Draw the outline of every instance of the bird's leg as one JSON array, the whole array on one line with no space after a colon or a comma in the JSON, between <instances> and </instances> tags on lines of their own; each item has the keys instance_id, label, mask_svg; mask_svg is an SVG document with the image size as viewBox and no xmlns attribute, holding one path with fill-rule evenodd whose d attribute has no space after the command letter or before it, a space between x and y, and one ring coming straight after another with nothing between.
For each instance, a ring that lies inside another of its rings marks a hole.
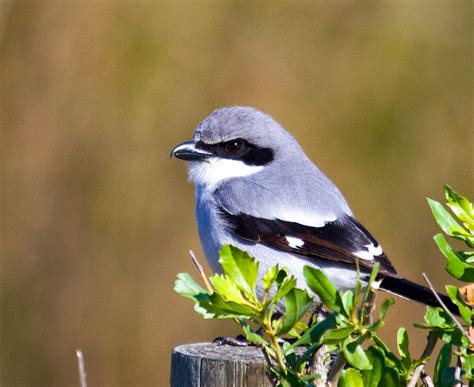
<instances>
[{"instance_id":1,"label":"bird's leg","mask_svg":"<svg viewBox=\"0 0 474 387\"><path fill-rule=\"evenodd\" d=\"M239 335L234 338L230 336L221 336L214 339L213 342L218 345L226 345L243 347L248 346L256 346L256 344L249 342L244 335ZM282 313L277 311L272 315L272 321L278 319L282 316ZM265 332L264 328L260 327L255 333L261 336L263 336Z\"/></svg>"}]
</instances>

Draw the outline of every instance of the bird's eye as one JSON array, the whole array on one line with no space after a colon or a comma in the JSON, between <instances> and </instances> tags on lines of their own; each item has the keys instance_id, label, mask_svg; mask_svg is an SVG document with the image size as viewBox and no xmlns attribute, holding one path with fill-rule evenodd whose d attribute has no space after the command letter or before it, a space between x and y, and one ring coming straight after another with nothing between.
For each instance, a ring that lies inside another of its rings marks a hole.
<instances>
[{"instance_id":1,"label":"bird's eye","mask_svg":"<svg viewBox=\"0 0 474 387\"><path fill-rule=\"evenodd\" d=\"M232 156L238 156L242 154L245 150L246 149L246 145L244 141L239 139L237 139L224 143L224 148L226 153Z\"/></svg>"}]
</instances>

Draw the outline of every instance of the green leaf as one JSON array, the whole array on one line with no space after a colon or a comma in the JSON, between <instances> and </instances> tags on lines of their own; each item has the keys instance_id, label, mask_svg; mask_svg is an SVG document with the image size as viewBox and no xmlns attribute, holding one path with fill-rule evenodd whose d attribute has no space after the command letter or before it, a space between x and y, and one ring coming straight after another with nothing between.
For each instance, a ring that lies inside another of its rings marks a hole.
<instances>
[{"instance_id":1,"label":"green leaf","mask_svg":"<svg viewBox=\"0 0 474 387\"><path fill-rule=\"evenodd\" d=\"M277 277L277 290L276 294L272 297L271 302L275 303L279 301L280 300L292 290L296 287L297 283L296 278L293 276L288 276L286 272L282 270L280 270L279 275ZM280 272L285 274L285 276L281 275L280 276ZM283 278L280 282L279 277Z\"/></svg>"},{"instance_id":2,"label":"green leaf","mask_svg":"<svg viewBox=\"0 0 474 387\"><path fill-rule=\"evenodd\" d=\"M404 385L400 382L400 378L398 373L392 368L385 367L383 371L383 374L381 380L380 386L387 387L400 387Z\"/></svg>"},{"instance_id":3,"label":"green leaf","mask_svg":"<svg viewBox=\"0 0 474 387\"><path fill-rule=\"evenodd\" d=\"M436 361L433 381L436 386L445 386L454 384L454 374L448 370L450 370L452 347L450 344L444 344L439 353L438 357Z\"/></svg>"},{"instance_id":4,"label":"green leaf","mask_svg":"<svg viewBox=\"0 0 474 387\"><path fill-rule=\"evenodd\" d=\"M465 347L469 346L469 341L460 331L457 327L447 331L438 333L441 334L441 338L445 343L450 344L454 346L460 346Z\"/></svg>"},{"instance_id":5,"label":"green leaf","mask_svg":"<svg viewBox=\"0 0 474 387\"><path fill-rule=\"evenodd\" d=\"M354 294L356 299L358 298L361 293L362 289L362 284L360 278L360 271L359 262L359 258L356 258L355 264L356 262L356 268L357 276L356 285L354 289Z\"/></svg>"},{"instance_id":6,"label":"green leaf","mask_svg":"<svg viewBox=\"0 0 474 387\"><path fill-rule=\"evenodd\" d=\"M295 348L303 345L320 344L323 335L327 331L336 327L336 322L334 313L326 317L326 318L311 326L308 330L304 332L300 339L296 340L291 346L291 348Z\"/></svg>"},{"instance_id":7,"label":"green leaf","mask_svg":"<svg viewBox=\"0 0 474 387\"><path fill-rule=\"evenodd\" d=\"M453 323L450 316L440 307L435 308L427 306L426 311L424 318L428 327L449 328L453 326Z\"/></svg>"},{"instance_id":8,"label":"green leaf","mask_svg":"<svg viewBox=\"0 0 474 387\"><path fill-rule=\"evenodd\" d=\"M364 384L363 379L361 373L357 370L353 368L348 368L350 369L347 369L342 372L338 382L338 387L364 387Z\"/></svg>"},{"instance_id":9,"label":"green leaf","mask_svg":"<svg viewBox=\"0 0 474 387\"><path fill-rule=\"evenodd\" d=\"M205 310L208 314L203 318L248 318L255 315L256 311L252 308L230 301L225 300L217 293L209 294L205 293L196 295L194 298L198 303L199 307Z\"/></svg>"},{"instance_id":10,"label":"green leaf","mask_svg":"<svg viewBox=\"0 0 474 387\"><path fill-rule=\"evenodd\" d=\"M194 296L200 293L209 293L196 283L190 274L186 273L179 273L176 278L175 284L174 288L175 292L184 297L194 299Z\"/></svg>"},{"instance_id":11,"label":"green leaf","mask_svg":"<svg viewBox=\"0 0 474 387\"><path fill-rule=\"evenodd\" d=\"M239 289L243 291L246 297L250 300L254 301L256 300L255 289L258 273L258 262L245 252L231 245L224 245L219 252L219 261L225 274Z\"/></svg>"},{"instance_id":12,"label":"green leaf","mask_svg":"<svg viewBox=\"0 0 474 387\"><path fill-rule=\"evenodd\" d=\"M397 332L397 345L399 353L403 359L404 358L411 360L411 357L409 351L409 340L407 332L405 328L401 327Z\"/></svg>"},{"instance_id":13,"label":"green leaf","mask_svg":"<svg viewBox=\"0 0 474 387\"><path fill-rule=\"evenodd\" d=\"M372 337L378 348L384 353L385 357L385 361L386 365L389 365L394 367L395 368L399 368L404 369L404 367L400 360L396 356L388 347L378 336L374 334Z\"/></svg>"},{"instance_id":14,"label":"green leaf","mask_svg":"<svg viewBox=\"0 0 474 387\"><path fill-rule=\"evenodd\" d=\"M365 290L364 296L364 300L366 300L368 298L369 294L372 290L372 285L376 278L378 274L380 268L380 264L381 263L377 262L372 269L369 281L367 286Z\"/></svg>"},{"instance_id":15,"label":"green leaf","mask_svg":"<svg viewBox=\"0 0 474 387\"><path fill-rule=\"evenodd\" d=\"M431 209L434 217L436 221L440 227L447 235L454 236L454 233L457 232L461 234L465 234L466 232L464 228L460 225L456 221L450 214L443 206L442 204L434 200L427 198L428 202Z\"/></svg>"},{"instance_id":16,"label":"green leaf","mask_svg":"<svg viewBox=\"0 0 474 387\"><path fill-rule=\"evenodd\" d=\"M343 341L349 337L352 333L354 331L354 327L352 326L347 326L349 327L345 327L334 329L332 329L327 331L323 334L321 339L323 343L328 344L337 344Z\"/></svg>"},{"instance_id":17,"label":"green leaf","mask_svg":"<svg viewBox=\"0 0 474 387\"><path fill-rule=\"evenodd\" d=\"M296 324L287 334L287 335L292 337L293 338L299 338L301 336L298 332L296 328Z\"/></svg>"},{"instance_id":18,"label":"green leaf","mask_svg":"<svg viewBox=\"0 0 474 387\"><path fill-rule=\"evenodd\" d=\"M295 352L287 349L289 344L287 342L283 342L283 351L288 350L288 352L286 352L285 359L285 363L287 364L288 368L295 369L297 366L297 360L298 360Z\"/></svg>"},{"instance_id":19,"label":"green leaf","mask_svg":"<svg viewBox=\"0 0 474 387\"><path fill-rule=\"evenodd\" d=\"M322 344L314 344L310 346L305 350L305 351L297 360L296 366L299 367L303 366L305 362L309 361L312 357L315 352L321 348ZM287 352L291 352L295 349L291 348L287 350L285 348L285 356L287 356Z\"/></svg>"},{"instance_id":20,"label":"green leaf","mask_svg":"<svg viewBox=\"0 0 474 387\"><path fill-rule=\"evenodd\" d=\"M380 308L380 318L382 321L385 317L388 311L389 307L395 303L395 302L394 298L387 298L382 304Z\"/></svg>"},{"instance_id":21,"label":"green leaf","mask_svg":"<svg viewBox=\"0 0 474 387\"><path fill-rule=\"evenodd\" d=\"M448 205L456 216L463 222L466 227L472 231L474 231L474 207L472 203L465 197L457 193L449 186L445 184L444 189L446 198L448 202Z\"/></svg>"},{"instance_id":22,"label":"green leaf","mask_svg":"<svg viewBox=\"0 0 474 387\"><path fill-rule=\"evenodd\" d=\"M474 267L468 264L463 261L461 256L456 253L447 242L442 234L437 234L434 238L435 241L443 255L447 258L448 262L446 269L451 275L460 280L466 282L474 282Z\"/></svg>"},{"instance_id":23,"label":"green leaf","mask_svg":"<svg viewBox=\"0 0 474 387\"><path fill-rule=\"evenodd\" d=\"M184 297L192 299L195 303L194 310L199 314L205 318L212 318L214 314L209 314L206 310L201 307L196 297L201 294L208 295L210 294L195 282L193 278L187 273L181 273L177 275L174 288L175 292Z\"/></svg>"},{"instance_id":24,"label":"green leaf","mask_svg":"<svg viewBox=\"0 0 474 387\"><path fill-rule=\"evenodd\" d=\"M309 288L317 295L318 295L322 302L327 308L331 310L339 313L341 311L343 304L339 294L337 290L334 286L326 276L321 270L310 266L304 266L304 274L305 280Z\"/></svg>"},{"instance_id":25,"label":"green leaf","mask_svg":"<svg viewBox=\"0 0 474 387\"><path fill-rule=\"evenodd\" d=\"M372 330L370 331L375 331L381 328L385 325L385 322L381 320L379 320L368 326L367 325L367 329Z\"/></svg>"},{"instance_id":26,"label":"green leaf","mask_svg":"<svg viewBox=\"0 0 474 387\"><path fill-rule=\"evenodd\" d=\"M278 272L279 274L279 269L278 265L275 266L267 270L265 274L263 275L262 280L264 287L264 291L268 293L270 289L277 278Z\"/></svg>"},{"instance_id":27,"label":"green leaf","mask_svg":"<svg viewBox=\"0 0 474 387\"><path fill-rule=\"evenodd\" d=\"M276 280L275 280L278 285L281 285L284 281L289 275L287 270L285 268L281 268L277 273Z\"/></svg>"},{"instance_id":28,"label":"green leaf","mask_svg":"<svg viewBox=\"0 0 474 387\"><path fill-rule=\"evenodd\" d=\"M457 194L447 186L445 186L445 193L448 201L448 205L455 214L463 223L467 230L458 223L444 208L440 203L429 199L428 200L434 216L437 222L446 234L455 238L464 241L469 247L474 247L474 223L472 219L472 204L465 198Z\"/></svg>"},{"instance_id":29,"label":"green leaf","mask_svg":"<svg viewBox=\"0 0 474 387\"><path fill-rule=\"evenodd\" d=\"M271 324L273 331L278 332L281 328L283 325L283 320L282 322L283 316L282 316L278 318L274 318L271 320Z\"/></svg>"},{"instance_id":30,"label":"green leaf","mask_svg":"<svg viewBox=\"0 0 474 387\"><path fill-rule=\"evenodd\" d=\"M241 292L233 282L229 278L219 274L217 274L209 278L217 293L218 293L227 301L232 301L241 304L250 306L251 305L243 296Z\"/></svg>"},{"instance_id":31,"label":"green leaf","mask_svg":"<svg viewBox=\"0 0 474 387\"><path fill-rule=\"evenodd\" d=\"M281 335L288 333L295 325L299 320L307 311L312 304L312 299L305 290L294 288L284 297L285 309L285 319L282 327L278 334Z\"/></svg>"},{"instance_id":32,"label":"green leaf","mask_svg":"<svg viewBox=\"0 0 474 387\"><path fill-rule=\"evenodd\" d=\"M369 370L373 368L365 352L362 347L358 343L358 339L347 342L344 346L343 351L346 361L352 366L360 370Z\"/></svg>"},{"instance_id":33,"label":"green leaf","mask_svg":"<svg viewBox=\"0 0 474 387\"><path fill-rule=\"evenodd\" d=\"M299 321L295 324L295 328L300 330L301 331L305 331L309 328L307 324L301 321Z\"/></svg>"},{"instance_id":34,"label":"green leaf","mask_svg":"<svg viewBox=\"0 0 474 387\"><path fill-rule=\"evenodd\" d=\"M382 352L373 346L370 346L366 352L366 354L372 367L372 370L365 370L361 371L365 387L378 387L381 379L384 366L385 362L385 357Z\"/></svg>"},{"instance_id":35,"label":"green leaf","mask_svg":"<svg viewBox=\"0 0 474 387\"><path fill-rule=\"evenodd\" d=\"M343 307L345 314L348 318L350 318L353 308L354 310L355 304L354 300L355 302L354 293L350 290L348 290L343 293L342 297L342 301Z\"/></svg>"},{"instance_id":36,"label":"green leaf","mask_svg":"<svg viewBox=\"0 0 474 387\"><path fill-rule=\"evenodd\" d=\"M474 263L474 251L465 251L463 252L458 252L458 253L461 257L466 263Z\"/></svg>"},{"instance_id":37,"label":"green leaf","mask_svg":"<svg viewBox=\"0 0 474 387\"><path fill-rule=\"evenodd\" d=\"M457 287L452 285L446 285L445 289L446 289L448 295L454 304L458 305L459 311L461 316L468 325L471 325L472 323L473 310L465 302Z\"/></svg>"},{"instance_id":38,"label":"green leaf","mask_svg":"<svg viewBox=\"0 0 474 387\"><path fill-rule=\"evenodd\" d=\"M258 334L253 331L248 323L244 320L239 320L239 324L240 324L243 330L245 336L248 341L255 344L265 346L269 345L269 344L262 336Z\"/></svg>"},{"instance_id":39,"label":"green leaf","mask_svg":"<svg viewBox=\"0 0 474 387\"><path fill-rule=\"evenodd\" d=\"M464 372L464 377L468 379L473 379L474 363L474 354L466 354L465 356L461 356L462 368Z\"/></svg>"}]
</instances>

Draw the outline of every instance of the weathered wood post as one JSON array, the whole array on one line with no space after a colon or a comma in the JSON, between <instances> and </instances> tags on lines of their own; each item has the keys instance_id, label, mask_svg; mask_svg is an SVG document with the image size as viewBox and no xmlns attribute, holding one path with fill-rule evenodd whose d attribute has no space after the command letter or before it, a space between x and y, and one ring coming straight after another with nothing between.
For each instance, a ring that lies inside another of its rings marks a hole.
<instances>
[{"instance_id":1,"label":"weathered wood post","mask_svg":"<svg viewBox=\"0 0 474 387\"><path fill-rule=\"evenodd\" d=\"M271 387L272 384L267 374L267 364L261 349L254 347L238 347L208 343L200 343L179 346L174 349L172 354L171 375L171 387L224 387L228 386L241 387Z\"/></svg>"}]
</instances>

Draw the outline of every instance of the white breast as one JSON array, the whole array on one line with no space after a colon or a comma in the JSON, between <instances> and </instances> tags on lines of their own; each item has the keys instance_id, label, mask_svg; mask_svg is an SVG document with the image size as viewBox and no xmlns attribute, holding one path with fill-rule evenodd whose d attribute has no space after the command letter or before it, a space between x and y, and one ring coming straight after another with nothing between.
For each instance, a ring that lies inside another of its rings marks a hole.
<instances>
[{"instance_id":1,"label":"white breast","mask_svg":"<svg viewBox=\"0 0 474 387\"><path fill-rule=\"evenodd\" d=\"M248 176L259 172L263 170L264 166L256 166L248 165L239 160L225 159L213 157L205 161L197 162L190 162L188 173L190 182L191 181L197 186L202 186L212 190L216 185L224 180L231 178Z\"/></svg>"}]
</instances>

